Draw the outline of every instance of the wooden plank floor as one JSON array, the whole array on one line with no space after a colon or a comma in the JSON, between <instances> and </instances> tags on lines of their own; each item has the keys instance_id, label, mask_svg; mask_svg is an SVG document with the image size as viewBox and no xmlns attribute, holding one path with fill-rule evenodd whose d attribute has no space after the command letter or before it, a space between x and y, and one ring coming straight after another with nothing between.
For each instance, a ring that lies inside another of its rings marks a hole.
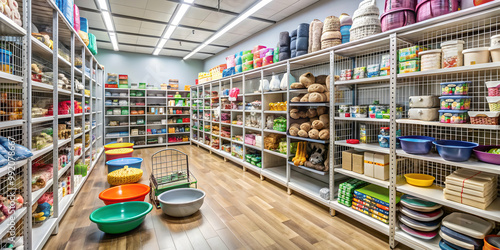
<instances>
[{"instance_id":1,"label":"wooden plank floor","mask_svg":"<svg viewBox=\"0 0 500 250\"><path fill-rule=\"evenodd\" d=\"M142 225L132 231L118 235L109 235L102 232L88 218L92 211L104 205L97 195L109 186L106 179L106 168L102 156L74 203L60 223L58 234L50 237L44 249L145 249L149 250L162 249L343 249L389 249L388 237L340 214L335 217L330 216L327 209L298 195L287 195L285 188L268 181L261 181L258 175L251 172L243 172L241 167L230 162L224 162L221 157L209 154L207 150L193 146L178 146L174 147L188 154L192 173L197 177L200 189L204 190L207 195L200 211L191 217L178 219L166 216L161 211L154 208ZM151 171L150 156L162 147L135 150L134 156L144 158L143 167L144 173L141 183L148 184L148 178Z\"/></svg>"}]
</instances>

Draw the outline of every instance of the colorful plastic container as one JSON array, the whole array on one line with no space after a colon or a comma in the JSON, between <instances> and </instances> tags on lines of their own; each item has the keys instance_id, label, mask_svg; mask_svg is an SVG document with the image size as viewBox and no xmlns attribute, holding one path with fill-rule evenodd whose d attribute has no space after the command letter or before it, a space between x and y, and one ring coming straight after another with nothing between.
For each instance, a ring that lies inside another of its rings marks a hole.
<instances>
[{"instance_id":1,"label":"colorful plastic container","mask_svg":"<svg viewBox=\"0 0 500 250\"><path fill-rule=\"evenodd\" d=\"M422 136L403 136L399 138L402 149L407 153L412 154L428 154L432 147L432 142L436 139L432 137Z\"/></svg>"},{"instance_id":2,"label":"colorful plastic container","mask_svg":"<svg viewBox=\"0 0 500 250\"><path fill-rule=\"evenodd\" d=\"M438 152L441 157L445 160L456 162L460 162L467 161L470 157L473 149L479 145L479 144L471 142L460 141L452 140L437 140L432 142L435 145Z\"/></svg>"},{"instance_id":3,"label":"colorful plastic container","mask_svg":"<svg viewBox=\"0 0 500 250\"><path fill-rule=\"evenodd\" d=\"M417 18L416 16L416 21L419 22L435 17L447 14L453 12L458 11L459 7L459 0L418 0L416 8Z\"/></svg>"},{"instance_id":4,"label":"colorful plastic container","mask_svg":"<svg viewBox=\"0 0 500 250\"><path fill-rule=\"evenodd\" d=\"M482 145L473 149L473 151L476 156L480 161L498 165L500 165L500 154L498 154L488 153L489 150L493 148L500 148L500 145L490 145L486 146Z\"/></svg>"},{"instance_id":5,"label":"colorful plastic container","mask_svg":"<svg viewBox=\"0 0 500 250\"><path fill-rule=\"evenodd\" d=\"M473 48L465 50L462 51L462 52L464 56L464 66L474 65L479 64L488 63L489 61L490 55L489 48L487 47L480 47L476 48Z\"/></svg>"},{"instance_id":6,"label":"colorful plastic container","mask_svg":"<svg viewBox=\"0 0 500 250\"><path fill-rule=\"evenodd\" d=\"M419 53L421 60L421 71L432 70L440 69L441 67L441 53L442 53L441 49L433 49L435 50L431 50L423 51Z\"/></svg>"},{"instance_id":7,"label":"colorful plastic container","mask_svg":"<svg viewBox=\"0 0 500 250\"><path fill-rule=\"evenodd\" d=\"M11 60L12 52L9 51L4 49L0 49L0 71L7 73L12 73L11 64Z\"/></svg>"},{"instance_id":8,"label":"colorful plastic container","mask_svg":"<svg viewBox=\"0 0 500 250\"><path fill-rule=\"evenodd\" d=\"M105 152L106 151L114 149L125 148L130 148L132 149L134 145L134 143L111 143L113 144L108 144L104 145Z\"/></svg>"},{"instance_id":9,"label":"colorful plastic container","mask_svg":"<svg viewBox=\"0 0 500 250\"><path fill-rule=\"evenodd\" d=\"M128 157L124 158L121 158L112 160L105 162L108 167L108 173L123 168L127 166L131 168L136 168L140 169L141 168L141 164L144 160L142 158L134 157Z\"/></svg>"},{"instance_id":10,"label":"colorful plastic container","mask_svg":"<svg viewBox=\"0 0 500 250\"><path fill-rule=\"evenodd\" d=\"M444 96L460 96L467 95L468 93L469 86L471 83L471 81L459 81L455 82L448 82L440 83L441 89L441 94Z\"/></svg>"},{"instance_id":11,"label":"colorful plastic container","mask_svg":"<svg viewBox=\"0 0 500 250\"><path fill-rule=\"evenodd\" d=\"M416 10L415 9L417 2L416 0L393 0L389 1L385 1L384 9L384 13L385 12L398 8L408 8L412 10Z\"/></svg>"},{"instance_id":12,"label":"colorful plastic container","mask_svg":"<svg viewBox=\"0 0 500 250\"><path fill-rule=\"evenodd\" d=\"M440 123L460 124L467 123L469 119L468 112L465 110L439 110Z\"/></svg>"},{"instance_id":13,"label":"colorful plastic container","mask_svg":"<svg viewBox=\"0 0 500 250\"><path fill-rule=\"evenodd\" d=\"M89 217L92 222L96 223L99 229L105 233L116 234L127 232L139 226L143 222L146 215L151 211L153 207L150 203L138 201L127 202L117 203L99 208L92 212Z\"/></svg>"},{"instance_id":14,"label":"colorful plastic container","mask_svg":"<svg viewBox=\"0 0 500 250\"><path fill-rule=\"evenodd\" d=\"M463 49L464 41L460 40L451 40L453 41L449 41L441 43L442 57L442 68L446 68L457 67L463 66L463 55L462 53Z\"/></svg>"},{"instance_id":15,"label":"colorful plastic container","mask_svg":"<svg viewBox=\"0 0 500 250\"><path fill-rule=\"evenodd\" d=\"M489 107L490 111L500 111L500 96L496 96L492 97L486 97Z\"/></svg>"},{"instance_id":16,"label":"colorful plastic container","mask_svg":"<svg viewBox=\"0 0 500 250\"><path fill-rule=\"evenodd\" d=\"M470 108L471 101L471 97L467 96L441 96L440 98L439 96L440 102L440 106L441 110L469 110Z\"/></svg>"},{"instance_id":17,"label":"colorful plastic container","mask_svg":"<svg viewBox=\"0 0 500 250\"><path fill-rule=\"evenodd\" d=\"M106 151L105 150L106 157L106 161L108 161L121 158L132 157L133 151L135 150L128 148L123 148L119 149L114 149Z\"/></svg>"},{"instance_id":18,"label":"colorful plastic container","mask_svg":"<svg viewBox=\"0 0 500 250\"><path fill-rule=\"evenodd\" d=\"M415 14L414 9L410 8L394 8L389 11L382 14L380 18L382 30L383 32L386 31L398 28L409 25L415 23Z\"/></svg>"},{"instance_id":19,"label":"colorful plastic container","mask_svg":"<svg viewBox=\"0 0 500 250\"><path fill-rule=\"evenodd\" d=\"M410 174L405 174L404 176L408 184L416 186L425 187L431 186L433 183L435 179L435 177L431 176L432 175L413 173L408 173Z\"/></svg>"},{"instance_id":20,"label":"colorful plastic container","mask_svg":"<svg viewBox=\"0 0 500 250\"><path fill-rule=\"evenodd\" d=\"M500 81L486 81L485 84L488 90L488 96L500 96Z\"/></svg>"},{"instance_id":21,"label":"colorful plastic container","mask_svg":"<svg viewBox=\"0 0 500 250\"><path fill-rule=\"evenodd\" d=\"M137 201L144 201L145 197L150 191L150 187L143 184L136 183L134 184L127 184L113 187L106 189L99 194L99 198L107 205L124 202Z\"/></svg>"}]
</instances>

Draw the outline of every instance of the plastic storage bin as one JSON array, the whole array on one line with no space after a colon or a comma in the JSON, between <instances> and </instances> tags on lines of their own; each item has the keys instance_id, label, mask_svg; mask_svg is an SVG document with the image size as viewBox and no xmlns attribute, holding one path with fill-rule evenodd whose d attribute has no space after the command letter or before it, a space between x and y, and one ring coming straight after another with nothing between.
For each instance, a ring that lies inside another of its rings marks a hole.
<instances>
[{"instance_id":1,"label":"plastic storage bin","mask_svg":"<svg viewBox=\"0 0 500 250\"><path fill-rule=\"evenodd\" d=\"M470 108L471 101L471 97L467 96L443 96L439 97L441 105L440 106L441 110L469 110Z\"/></svg>"},{"instance_id":2,"label":"plastic storage bin","mask_svg":"<svg viewBox=\"0 0 500 250\"><path fill-rule=\"evenodd\" d=\"M434 96L410 96L409 99L409 104L410 108L430 108L439 106L439 101L438 97Z\"/></svg>"},{"instance_id":3,"label":"plastic storage bin","mask_svg":"<svg viewBox=\"0 0 500 250\"><path fill-rule=\"evenodd\" d=\"M485 82L485 83L488 90L488 96L500 96L500 81L489 81Z\"/></svg>"},{"instance_id":4,"label":"plastic storage bin","mask_svg":"<svg viewBox=\"0 0 500 250\"><path fill-rule=\"evenodd\" d=\"M489 107L490 111L500 111L500 96L496 96L492 97L486 97Z\"/></svg>"},{"instance_id":5,"label":"plastic storage bin","mask_svg":"<svg viewBox=\"0 0 500 250\"><path fill-rule=\"evenodd\" d=\"M440 69L441 67L441 53L442 53L441 49L435 49L433 50L423 51L419 53L421 61L421 71L431 70Z\"/></svg>"},{"instance_id":6,"label":"plastic storage bin","mask_svg":"<svg viewBox=\"0 0 500 250\"><path fill-rule=\"evenodd\" d=\"M121 158L107 161L106 164L108 167L108 173L112 173L111 172L125 167L126 165L130 168L135 168L139 169L141 168L141 164L144 160L142 158L134 157L124 157L126 158Z\"/></svg>"},{"instance_id":7,"label":"plastic storage bin","mask_svg":"<svg viewBox=\"0 0 500 250\"><path fill-rule=\"evenodd\" d=\"M489 49L488 47L478 47L480 48L475 48L464 50L462 52L464 56L464 66L474 65L479 64L488 63L489 61L490 54Z\"/></svg>"},{"instance_id":8,"label":"plastic storage bin","mask_svg":"<svg viewBox=\"0 0 500 250\"><path fill-rule=\"evenodd\" d=\"M106 151L115 149L124 148L128 148L132 149L134 145L133 143L111 143L104 145L105 152Z\"/></svg>"},{"instance_id":9,"label":"plastic storage bin","mask_svg":"<svg viewBox=\"0 0 500 250\"><path fill-rule=\"evenodd\" d=\"M469 111L468 114L470 118L471 124L491 125L497 125L499 124L498 119L499 121L500 112L493 112Z\"/></svg>"},{"instance_id":10,"label":"plastic storage bin","mask_svg":"<svg viewBox=\"0 0 500 250\"><path fill-rule=\"evenodd\" d=\"M440 122L441 123L461 124L469 122L468 121L468 115L467 111L463 110L439 110Z\"/></svg>"},{"instance_id":11,"label":"plastic storage bin","mask_svg":"<svg viewBox=\"0 0 500 250\"><path fill-rule=\"evenodd\" d=\"M105 151L106 157L106 161L108 161L121 158L132 157L132 155L134 150L129 148L122 148L120 149L116 149Z\"/></svg>"},{"instance_id":12,"label":"plastic storage bin","mask_svg":"<svg viewBox=\"0 0 500 250\"><path fill-rule=\"evenodd\" d=\"M381 24L382 32L398 28L409 25L415 23L415 16L414 9L412 8L394 8L382 14L380 18Z\"/></svg>"},{"instance_id":13,"label":"plastic storage bin","mask_svg":"<svg viewBox=\"0 0 500 250\"><path fill-rule=\"evenodd\" d=\"M366 118L367 116L367 111L368 107L366 106L351 106L350 109L351 117L360 118Z\"/></svg>"},{"instance_id":14,"label":"plastic storage bin","mask_svg":"<svg viewBox=\"0 0 500 250\"><path fill-rule=\"evenodd\" d=\"M440 84L441 88L441 94L447 96L458 96L467 95L469 86L472 83L469 81L459 81L457 82L445 82Z\"/></svg>"},{"instance_id":15,"label":"plastic storage bin","mask_svg":"<svg viewBox=\"0 0 500 250\"><path fill-rule=\"evenodd\" d=\"M459 0L418 0L418 3L416 7L416 21L419 22L435 17L447 14L453 12L458 11L459 7Z\"/></svg>"},{"instance_id":16,"label":"plastic storage bin","mask_svg":"<svg viewBox=\"0 0 500 250\"><path fill-rule=\"evenodd\" d=\"M489 50L491 55L492 61L493 62L500 62L500 45L495 46L497 47L490 47Z\"/></svg>"},{"instance_id":17,"label":"plastic storage bin","mask_svg":"<svg viewBox=\"0 0 500 250\"><path fill-rule=\"evenodd\" d=\"M462 55L464 41L460 40L452 40L454 41L449 41L441 43L442 57L442 68L446 68L457 67L463 66L463 53Z\"/></svg>"}]
</instances>

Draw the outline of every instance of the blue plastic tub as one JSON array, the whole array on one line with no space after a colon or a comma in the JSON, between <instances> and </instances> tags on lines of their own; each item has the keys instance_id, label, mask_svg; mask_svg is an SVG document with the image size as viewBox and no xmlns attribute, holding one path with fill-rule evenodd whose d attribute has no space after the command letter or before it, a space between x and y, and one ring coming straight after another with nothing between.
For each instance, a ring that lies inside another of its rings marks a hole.
<instances>
[{"instance_id":1,"label":"blue plastic tub","mask_svg":"<svg viewBox=\"0 0 500 250\"><path fill-rule=\"evenodd\" d=\"M440 156L444 159L449 161L458 162L466 161L469 159L474 148L478 146L479 144L471 142L460 141L452 140L437 140L432 142L435 146L436 144L436 148Z\"/></svg>"},{"instance_id":2,"label":"blue plastic tub","mask_svg":"<svg viewBox=\"0 0 500 250\"><path fill-rule=\"evenodd\" d=\"M123 168L124 166L128 166L130 168L136 168L140 169L142 164L143 160L142 158L134 157L128 157L124 158L121 158L107 161L106 163L108 167L108 173Z\"/></svg>"},{"instance_id":3,"label":"blue plastic tub","mask_svg":"<svg viewBox=\"0 0 500 250\"><path fill-rule=\"evenodd\" d=\"M432 147L432 142L436 139L432 137L422 136L401 136L400 138L399 136L401 146L403 150L407 153L412 154L428 154Z\"/></svg>"}]
</instances>

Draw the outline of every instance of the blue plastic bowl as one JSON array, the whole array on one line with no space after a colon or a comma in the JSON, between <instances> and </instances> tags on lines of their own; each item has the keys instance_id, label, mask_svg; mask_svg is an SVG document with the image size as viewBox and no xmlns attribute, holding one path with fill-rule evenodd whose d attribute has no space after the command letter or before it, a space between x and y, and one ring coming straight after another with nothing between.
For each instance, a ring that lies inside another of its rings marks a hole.
<instances>
[{"instance_id":1,"label":"blue plastic bowl","mask_svg":"<svg viewBox=\"0 0 500 250\"><path fill-rule=\"evenodd\" d=\"M445 160L456 162L468 161L474 148L478 146L479 144L471 142L460 141L454 140L437 140L432 142L435 146L436 144L436 148L440 156Z\"/></svg>"},{"instance_id":2,"label":"blue plastic bowl","mask_svg":"<svg viewBox=\"0 0 500 250\"><path fill-rule=\"evenodd\" d=\"M130 168L136 168L140 169L141 168L141 164L144 160L142 158L134 157L124 157L126 158L121 158L107 161L106 163L108 167L108 173L120 169L125 167L123 166L127 166Z\"/></svg>"},{"instance_id":3,"label":"blue plastic bowl","mask_svg":"<svg viewBox=\"0 0 500 250\"><path fill-rule=\"evenodd\" d=\"M432 137L422 136L402 136L400 137L399 137L402 149L407 153L412 154L428 154L432 147L432 142L436 139Z\"/></svg>"}]
</instances>

